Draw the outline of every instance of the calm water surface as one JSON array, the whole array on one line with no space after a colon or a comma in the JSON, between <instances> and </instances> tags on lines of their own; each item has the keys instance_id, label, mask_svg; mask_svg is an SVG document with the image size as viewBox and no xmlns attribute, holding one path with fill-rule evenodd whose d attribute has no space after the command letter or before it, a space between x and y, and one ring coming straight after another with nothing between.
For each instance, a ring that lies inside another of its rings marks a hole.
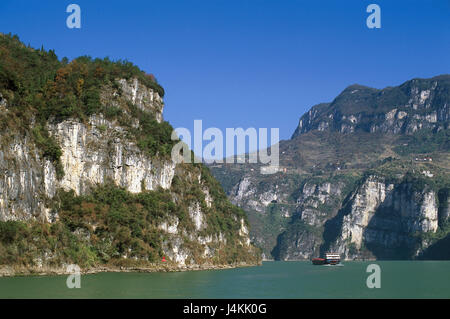
<instances>
[{"instance_id":1,"label":"calm water surface","mask_svg":"<svg viewBox=\"0 0 450 319\"><path fill-rule=\"evenodd\" d=\"M103 273L81 276L81 289L68 289L66 285L67 276L44 276L0 278L0 298L450 298L450 261L380 261L375 263L381 266L381 289L368 289L365 282L370 273L366 273L367 265L375 262L344 262L342 266L315 266L308 262L264 262L262 266L236 269L169 273Z\"/></svg>"}]
</instances>

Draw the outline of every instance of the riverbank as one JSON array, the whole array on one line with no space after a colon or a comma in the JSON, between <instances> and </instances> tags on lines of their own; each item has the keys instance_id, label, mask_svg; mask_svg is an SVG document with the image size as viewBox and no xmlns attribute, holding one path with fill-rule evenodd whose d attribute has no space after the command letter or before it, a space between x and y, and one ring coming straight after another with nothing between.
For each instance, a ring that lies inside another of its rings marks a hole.
<instances>
[{"instance_id":1,"label":"riverbank","mask_svg":"<svg viewBox=\"0 0 450 319\"><path fill-rule=\"evenodd\" d=\"M82 274L92 274L104 272L144 272L148 273L159 272L180 272L189 271L212 270L230 269L246 267L261 266L261 263L251 263L239 262L241 263L218 265L209 264L197 265L187 265L165 264L154 264L146 266L130 266L108 265L104 265L83 269L79 272ZM66 275L73 274L73 271L68 271L67 266L69 265L64 265L60 267L44 266L40 267L34 266L29 267L13 265L0 265L0 277L29 276L39 276L62 275Z\"/></svg>"}]
</instances>

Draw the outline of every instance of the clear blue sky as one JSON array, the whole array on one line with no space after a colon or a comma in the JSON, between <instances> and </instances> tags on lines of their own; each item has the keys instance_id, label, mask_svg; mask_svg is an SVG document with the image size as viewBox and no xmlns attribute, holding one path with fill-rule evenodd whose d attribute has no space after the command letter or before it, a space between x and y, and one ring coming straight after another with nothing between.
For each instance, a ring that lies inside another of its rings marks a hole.
<instances>
[{"instance_id":1,"label":"clear blue sky","mask_svg":"<svg viewBox=\"0 0 450 319\"><path fill-rule=\"evenodd\" d=\"M194 119L202 119L204 127L279 127L281 139L289 138L297 125L299 117L314 104L330 101L348 85L357 83L378 88L395 85L415 77L429 77L450 72L450 1L442 0L405 1L355 0L324 1L256 0L111 1L74 0L70 1L40 1L2 0L0 4L0 32L18 34L21 40L32 46L55 50L58 56L72 58L82 55L128 59L146 71L155 75L166 90L166 103L165 118L175 127L192 127ZM80 5L82 12L82 29L67 29L65 22L68 15L65 9L70 2ZM366 28L366 6L371 3L379 4L381 8L382 29L371 29Z\"/></svg>"}]
</instances>

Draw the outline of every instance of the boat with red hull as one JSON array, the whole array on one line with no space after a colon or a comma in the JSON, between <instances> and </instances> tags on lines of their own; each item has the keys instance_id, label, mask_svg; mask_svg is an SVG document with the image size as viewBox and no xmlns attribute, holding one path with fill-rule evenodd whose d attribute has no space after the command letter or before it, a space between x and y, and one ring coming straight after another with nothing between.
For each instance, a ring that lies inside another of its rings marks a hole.
<instances>
[{"instance_id":1,"label":"boat with red hull","mask_svg":"<svg viewBox=\"0 0 450 319\"><path fill-rule=\"evenodd\" d=\"M312 263L315 265L335 265L340 264L340 255L335 253L326 253L326 254L325 258L314 258L312 259Z\"/></svg>"},{"instance_id":2,"label":"boat with red hull","mask_svg":"<svg viewBox=\"0 0 450 319\"><path fill-rule=\"evenodd\" d=\"M313 258L312 261L313 264L316 265L324 265L326 261L324 258Z\"/></svg>"}]
</instances>

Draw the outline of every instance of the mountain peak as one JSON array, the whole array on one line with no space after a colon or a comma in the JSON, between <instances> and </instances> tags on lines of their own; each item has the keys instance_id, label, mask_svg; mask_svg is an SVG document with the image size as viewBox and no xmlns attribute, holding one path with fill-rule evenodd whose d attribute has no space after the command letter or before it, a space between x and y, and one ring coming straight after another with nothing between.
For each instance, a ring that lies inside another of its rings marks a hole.
<instances>
[{"instance_id":1,"label":"mountain peak","mask_svg":"<svg viewBox=\"0 0 450 319\"><path fill-rule=\"evenodd\" d=\"M362 85L356 83L348 86L343 90L341 94L345 92L350 92L355 90L370 91L377 91L377 89L370 87Z\"/></svg>"}]
</instances>

